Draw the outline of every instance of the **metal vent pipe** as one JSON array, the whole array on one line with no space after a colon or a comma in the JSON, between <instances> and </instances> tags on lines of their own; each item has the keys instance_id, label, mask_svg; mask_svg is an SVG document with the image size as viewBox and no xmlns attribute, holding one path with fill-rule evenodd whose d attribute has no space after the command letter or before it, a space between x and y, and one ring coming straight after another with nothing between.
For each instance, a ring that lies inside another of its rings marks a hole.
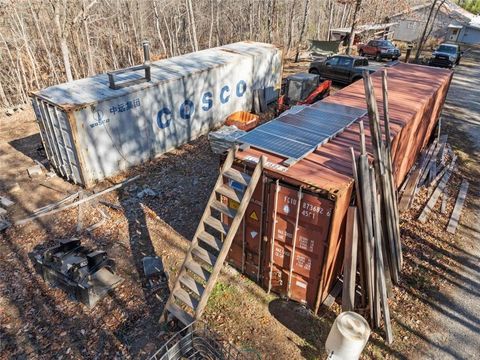
<instances>
[{"instance_id":1,"label":"metal vent pipe","mask_svg":"<svg viewBox=\"0 0 480 360\"><path fill-rule=\"evenodd\" d=\"M143 47L144 57L145 73L145 77L147 81L150 81L151 79L150 58L150 45L148 41L146 40L142 42Z\"/></svg>"}]
</instances>

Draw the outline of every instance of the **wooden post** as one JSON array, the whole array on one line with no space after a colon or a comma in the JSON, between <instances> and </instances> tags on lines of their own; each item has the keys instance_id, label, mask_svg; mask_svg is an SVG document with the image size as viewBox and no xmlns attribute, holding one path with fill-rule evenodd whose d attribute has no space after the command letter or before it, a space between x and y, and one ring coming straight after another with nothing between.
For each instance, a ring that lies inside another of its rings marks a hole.
<instances>
[{"instance_id":1,"label":"wooden post","mask_svg":"<svg viewBox=\"0 0 480 360\"><path fill-rule=\"evenodd\" d=\"M382 88L383 100L384 120L385 134L386 142L385 140L386 148L389 152L387 153L390 154L391 146L390 122L389 113L388 94L387 73L387 69L383 67L382 74Z\"/></svg>"},{"instance_id":2,"label":"wooden post","mask_svg":"<svg viewBox=\"0 0 480 360\"><path fill-rule=\"evenodd\" d=\"M458 225L459 219L467 193L469 185L468 181L464 179L463 179L455 205L450 219L447 228L447 232L454 234Z\"/></svg>"},{"instance_id":3,"label":"wooden post","mask_svg":"<svg viewBox=\"0 0 480 360\"><path fill-rule=\"evenodd\" d=\"M383 205L380 210L385 217L386 227L385 235L388 239L388 251L390 256L391 272L395 284L399 282L398 268L398 264L396 252L394 224L391 216L392 210L391 200L389 196L389 188L385 171L385 158L384 160L385 148L381 136L381 131L379 123L379 118L377 104L374 92L373 84L368 71L363 71L365 94L367 105L373 150L374 154L374 164L376 179L376 185L379 190Z\"/></svg>"},{"instance_id":4,"label":"wooden post","mask_svg":"<svg viewBox=\"0 0 480 360\"><path fill-rule=\"evenodd\" d=\"M417 194L419 189L421 186L421 177L429 164L431 157L432 157L436 147L437 142L436 138L432 143L428 151L426 156L423 161L421 166L419 178L418 177L415 189L413 196Z\"/></svg>"},{"instance_id":5,"label":"wooden post","mask_svg":"<svg viewBox=\"0 0 480 360\"><path fill-rule=\"evenodd\" d=\"M350 206L347 213L347 220L345 241L344 264L343 289L342 296L342 311L352 311L355 307L355 290L356 280L357 258L358 235L357 212L357 208L354 206Z\"/></svg>"},{"instance_id":6,"label":"wooden post","mask_svg":"<svg viewBox=\"0 0 480 360\"><path fill-rule=\"evenodd\" d=\"M434 207L440 195L443 191L448 182L453 170L455 164L452 160L452 162L447 170L440 183L434 191L432 195L429 199L418 218L421 223L426 223L428 216Z\"/></svg>"},{"instance_id":7,"label":"wooden post","mask_svg":"<svg viewBox=\"0 0 480 360\"><path fill-rule=\"evenodd\" d=\"M370 321L373 321L374 315L373 297L374 291L374 268L373 259L374 249L372 223L371 193L368 166L368 156L366 151L365 134L363 125L363 121L359 121L360 131L360 136L361 154L359 158L358 176L360 191L362 199L363 220L364 222L363 226L364 236L363 247L365 258L365 266L367 270L365 275L367 284L367 296L369 301Z\"/></svg>"},{"instance_id":8,"label":"wooden post","mask_svg":"<svg viewBox=\"0 0 480 360\"><path fill-rule=\"evenodd\" d=\"M446 214L446 209L447 205L448 195L449 193L448 188L445 188L445 189L442 195L441 211L441 214Z\"/></svg>"},{"instance_id":9,"label":"wooden post","mask_svg":"<svg viewBox=\"0 0 480 360\"><path fill-rule=\"evenodd\" d=\"M360 241L361 243L360 250L358 254L360 266L360 274L362 297L362 306L365 307L368 300L369 293L368 290L370 282L369 269L367 259L365 254L367 250L366 249L368 236L365 222L364 218L363 209L361 189L359 182L359 177L357 163L355 153L353 147L351 147L352 163L352 168L353 172L356 198L356 204L358 211L361 233L361 237Z\"/></svg>"},{"instance_id":10,"label":"wooden post","mask_svg":"<svg viewBox=\"0 0 480 360\"><path fill-rule=\"evenodd\" d=\"M383 313L386 336L387 343L390 344L393 342L393 334L391 326L387 292L386 277L384 271L384 264L382 246L381 240L379 236L380 232L380 202L377 196L375 196L376 192L374 177L375 177L373 168L371 171L373 194L373 207L374 221L376 225L376 231L374 239L375 241L375 267L376 283L379 294L375 294L379 296L381 306ZM381 313L377 313L377 321L380 320Z\"/></svg>"},{"instance_id":11,"label":"wooden post","mask_svg":"<svg viewBox=\"0 0 480 360\"><path fill-rule=\"evenodd\" d=\"M76 231L78 233L80 233L82 231L83 227L83 216L84 204L82 203L81 202L78 206L77 224ZM79 194L79 199L82 200L87 195L82 191L80 191Z\"/></svg>"},{"instance_id":12,"label":"wooden post","mask_svg":"<svg viewBox=\"0 0 480 360\"><path fill-rule=\"evenodd\" d=\"M400 219L399 220L398 200L393 172L393 164L391 156L391 144L390 121L389 113L388 94L387 73L387 69L384 67L382 74L382 88L383 98L384 120L386 144L386 157L389 186L390 187L389 191L390 201L392 206L393 218L392 216L393 228L395 235L395 252L397 256L398 265L398 269L401 269L403 265L403 258L401 246L401 236L399 223Z\"/></svg>"}]
</instances>

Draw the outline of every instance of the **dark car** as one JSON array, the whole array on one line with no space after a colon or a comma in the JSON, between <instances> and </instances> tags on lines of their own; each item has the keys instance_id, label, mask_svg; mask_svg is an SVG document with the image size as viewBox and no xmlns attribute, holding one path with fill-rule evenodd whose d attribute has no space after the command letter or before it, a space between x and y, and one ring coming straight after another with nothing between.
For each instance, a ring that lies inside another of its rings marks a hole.
<instances>
[{"instance_id":1,"label":"dark car","mask_svg":"<svg viewBox=\"0 0 480 360\"><path fill-rule=\"evenodd\" d=\"M380 61L383 59L387 59L396 60L400 57L401 53L399 49L391 42L387 40L372 40L365 44L361 44L357 46L360 56L367 56L374 57L376 61Z\"/></svg>"},{"instance_id":2,"label":"dark car","mask_svg":"<svg viewBox=\"0 0 480 360\"><path fill-rule=\"evenodd\" d=\"M432 54L429 64L431 66L451 68L460 63L462 53L459 46L455 44L450 44L444 43L439 46Z\"/></svg>"},{"instance_id":3,"label":"dark car","mask_svg":"<svg viewBox=\"0 0 480 360\"><path fill-rule=\"evenodd\" d=\"M371 73L377 70L380 66L369 66L368 60L364 57L345 55L336 55L323 60L313 61L310 65L309 73L317 74L326 79L330 79L336 82L347 84L351 83L362 78L363 71L367 70Z\"/></svg>"}]
</instances>

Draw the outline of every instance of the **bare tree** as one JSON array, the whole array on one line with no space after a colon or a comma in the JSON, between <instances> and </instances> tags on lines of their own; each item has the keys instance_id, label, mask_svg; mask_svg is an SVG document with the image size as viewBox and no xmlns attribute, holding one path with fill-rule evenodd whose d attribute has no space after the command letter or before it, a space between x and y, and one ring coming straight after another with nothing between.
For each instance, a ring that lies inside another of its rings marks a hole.
<instances>
[{"instance_id":1,"label":"bare tree","mask_svg":"<svg viewBox=\"0 0 480 360\"><path fill-rule=\"evenodd\" d=\"M421 36L419 42L415 56L415 62L418 62L419 57L424 43L426 38L426 34L433 12L438 1L439 0L434 0L430 8L427 20L426 22Z\"/></svg>"},{"instance_id":2,"label":"bare tree","mask_svg":"<svg viewBox=\"0 0 480 360\"><path fill-rule=\"evenodd\" d=\"M354 9L352 22L351 29L349 37L348 46L347 44L346 54L350 54L355 38L355 32L357 24L358 18L358 13L360 9L362 1L363 0L356 0L355 5L355 9Z\"/></svg>"},{"instance_id":3,"label":"bare tree","mask_svg":"<svg viewBox=\"0 0 480 360\"><path fill-rule=\"evenodd\" d=\"M153 2L153 6L155 18L155 25L158 37L161 43L164 54L167 56L168 52L167 51L166 45L164 40L163 37L160 24L160 19L158 9L157 1L154 0Z\"/></svg>"},{"instance_id":4,"label":"bare tree","mask_svg":"<svg viewBox=\"0 0 480 360\"><path fill-rule=\"evenodd\" d=\"M299 49L301 42L302 42L305 29L309 6L309 0L305 0L303 17L301 29L298 42L297 43L296 53L294 62L298 62L299 54Z\"/></svg>"},{"instance_id":5,"label":"bare tree","mask_svg":"<svg viewBox=\"0 0 480 360\"><path fill-rule=\"evenodd\" d=\"M68 47L67 36L67 31L66 27L67 23L66 14L67 0L57 0L56 2L52 2L52 5L54 13L54 24L55 24L60 43L60 47L62 55L67 81L73 81L70 59L70 52Z\"/></svg>"},{"instance_id":6,"label":"bare tree","mask_svg":"<svg viewBox=\"0 0 480 360\"><path fill-rule=\"evenodd\" d=\"M85 0L82 0L82 10L73 20L73 25L77 24L80 20L82 23L85 36L86 53L87 69L87 73L89 76L95 74L95 67L92 56L92 50L90 42L91 41L90 36L90 32L88 20L89 17L88 10L96 4L97 0L93 0L87 5Z\"/></svg>"},{"instance_id":7,"label":"bare tree","mask_svg":"<svg viewBox=\"0 0 480 360\"><path fill-rule=\"evenodd\" d=\"M199 48L198 43L196 28L195 17L193 10L192 0L186 0L187 4L187 11L193 39L193 47L194 51L198 51Z\"/></svg>"},{"instance_id":8,"label":"bare tree","mask_svg":"<svg viewBox=\"0 0 480 360\"><path fill-rule=\"evenodd\" d=\"M424 43L427 41L431 34L435 26L435 21L437 17L441 7L444 5L446 0L441 0L436 10L435 14L432 19L430 28L427 34L426 34Z\"/></svg>"},{"instance_id":9,"label":"bare tree","mask_svg":"<svg viewBox=\"0 0 480 360\"><path fill-rule=\"evenodd\" d=\"M152 58L181 55L187 52L243 40L266 41L282 46L287 57L292 55L298 59L302 43L308 38L327 40L333 27L343 27L347 24L382 22L385 16L397 11L407 3L411 4L422 0L372 0L362 3L359 10L354 0L268 0L264 1L252 0L110 0L106 1L90 0L50 0L42 1L25 0L21 1L3 1L0 11L2 15L0 23L0 104L14 104L27 101L29 91L105 71L134 65L142 61L141 40L149 39L152 46Z\"/></svg>"}]
</instances>

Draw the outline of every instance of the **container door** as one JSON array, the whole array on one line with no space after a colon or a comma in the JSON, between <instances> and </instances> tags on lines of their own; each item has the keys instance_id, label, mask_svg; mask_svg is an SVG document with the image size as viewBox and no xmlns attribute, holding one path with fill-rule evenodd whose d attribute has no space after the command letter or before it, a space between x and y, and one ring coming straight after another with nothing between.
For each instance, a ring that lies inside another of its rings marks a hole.
<instances>
[{"instance_id":1,"label":"container door","mask_svg":"<svg viewBox=\"0 0 480 360\"><path fill-rule=\"evenodd\" d=\"M272 184L269 193L269 205L267 211L269 221L264 261L264 286L275 292L310 306L314 308L323 266L323 260L327 242L332 211L334 206L332 201L302 191L298 188L289 187L282 185L278 185L278 192L276 188L277 184Z\"/></svg>"},{"instance_id":2,"label":"container door","mask_svg":"<svg viewBox=\"0 0 480 360\"><path fill-rule=\"evenodd\" d=\"M68 120L68 116L64 111L37 97L33 97L32 101L40 131L41 136L47 157L55 169L63 176L75 183L82 183L81 173L78 159L73 140L70 124Z\"/></svg>"},{"instance_id":3,"label":"container door","mask_svg":"<svg viewBox=\"0 0 480 360\"><path fill-rule=\"evenodd\" d=\"M240 271L254 280L259 281L261 273L262 241L261 243L264 220L263 212L264 206L264 183L262 177L258 183L247 208L244 217L231 246L227 260L231 264ZM233 200L224 198L223 202L233 209L238 208L239 204ZM230 187L242 190L242 185L229 179ZM251 172L238 165L234 165L233 168L251 174ZM232 219L225 216L223 220L229 225Z\"/></svg>"}]
</instances>

